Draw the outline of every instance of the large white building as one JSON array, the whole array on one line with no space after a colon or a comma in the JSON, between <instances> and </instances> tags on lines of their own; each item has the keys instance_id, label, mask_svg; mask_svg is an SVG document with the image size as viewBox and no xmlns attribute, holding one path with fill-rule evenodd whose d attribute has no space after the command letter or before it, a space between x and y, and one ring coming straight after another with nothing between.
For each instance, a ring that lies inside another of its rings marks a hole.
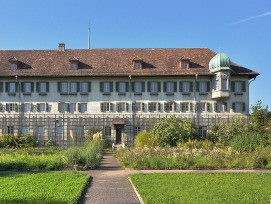
<instances>
[{"instance_id":1,"label":"large white building","mask_svg":"<svg viewBox=\"0 0 271 204\"><path fill-rule=\"evenodd\" d=\"M105 136L114 142L132 144L135 135L141 130L150 129L155 121L173 114L177 116L191 119L198 128L200 138L205 135L209 125L217 122L222 119L229 119L236 114L245 116L249 115L249 81L255 79L258 73L231 62L226 54L217 54L206 48L165 49L106 49L66 50L64 44L59 44L59 48L55 50L6 50L0 51L0 121L2 125L0 129L0 134L7 134L30 133L42 144L50 139L60 145L68 145L74 142L79 143L84 140L84 136L88 130L96 131L101 130Z\"/></svg>"}]
</instances>

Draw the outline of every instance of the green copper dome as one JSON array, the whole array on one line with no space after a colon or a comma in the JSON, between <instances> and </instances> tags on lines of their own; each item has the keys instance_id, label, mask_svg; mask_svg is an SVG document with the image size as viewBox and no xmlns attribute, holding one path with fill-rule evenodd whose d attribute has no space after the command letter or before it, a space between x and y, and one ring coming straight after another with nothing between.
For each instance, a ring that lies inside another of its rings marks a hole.
<instances>
[{"instance_id":1,"label":"green copper dome","mask_svg":"<svg viewBox=\"0 0 271 204\"><path fill-rule=\"evenodd\" d=\"M228 56L224 53L220 53L222 54L218 54L211 59L209 63L209 69L211 73L217 72L223 70L230 70L230 60Z\"/></svg>"}]
</instances>

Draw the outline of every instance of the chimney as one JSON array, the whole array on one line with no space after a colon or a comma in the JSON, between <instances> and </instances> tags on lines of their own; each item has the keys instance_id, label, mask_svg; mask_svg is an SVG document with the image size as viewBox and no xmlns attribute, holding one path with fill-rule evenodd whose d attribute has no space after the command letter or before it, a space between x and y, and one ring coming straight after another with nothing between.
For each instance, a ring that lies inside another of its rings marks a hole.
<instances>
[{"instance_id":1,"label":"chimney","mask_svg":"<svg viewBox=\"0 0 271 204\"><path fill-rule=\"evenodd\" d=\"M59 51L65 51L65 43L59 43L58 50Z\"/></svg>"}]
</instances>

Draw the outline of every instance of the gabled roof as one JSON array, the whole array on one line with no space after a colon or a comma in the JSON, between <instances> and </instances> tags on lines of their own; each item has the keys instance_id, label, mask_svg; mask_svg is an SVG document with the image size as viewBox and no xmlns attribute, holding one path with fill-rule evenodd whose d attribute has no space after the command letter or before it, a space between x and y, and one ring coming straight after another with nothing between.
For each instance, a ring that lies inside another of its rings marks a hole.
<instances>
[{"instance_id":1,"label":"gabled roof","mask_svg":"<svg viewBox=\"0 0 271 204\"><path fill-rule=\"evenodd\" d=\"M209 70L209 62L216 54L216 53L206 48L177 48L175 49L99 49L69 50L62 51L54 50L22 50L0 51L0 77L5 76L27 76L31 77L35 76L52 77L85 76L126 76L130 74L134 76L157 76L172 75L176 76L189 75L212 75ZM244 75L252 78L258 75L258 73L247 68L231 63L231 69L235 75ZM11 69L9 59L15 58L28 68L23 68L21 70L19 66L15 71ZM190 59L190 64L189 69L182 69L177 65L183 56ZM134 70L132 61L137 56L144 58L142 65L142 69ZM75 59L73 58L80 59L80 67L76 70L70 69L70 59Z\"/></svg>"}]
</instances>

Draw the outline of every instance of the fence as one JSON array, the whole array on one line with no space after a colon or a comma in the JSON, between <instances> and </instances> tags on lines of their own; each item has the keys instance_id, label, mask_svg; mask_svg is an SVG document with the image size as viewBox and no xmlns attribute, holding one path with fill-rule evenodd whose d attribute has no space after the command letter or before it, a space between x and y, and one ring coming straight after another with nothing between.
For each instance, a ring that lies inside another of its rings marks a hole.
<instances>
[{"instance_id":1,"label":"fence","mask_svg":"<svg viewBox=\"0 0 271 204\"><path fill-rule=\"evenodd\" d=\"M120 127L121 131L121 136L120 141L125 143L128 145L132 145L135 137L138 132L142 130L151 130L154 124L161 119L174 115L179 118L184 118L192 121L195 126L198 130L199 137L204 137L211 125L218 125L221 121L229 122L234 115L228 114L215 115L205 114L145 114L147 115L139 114L106 114L96 115L92 114L87 115L49 114L30 114L21 116L17 114L2 114L0 117L0 122L2 126L0 130L0 135L5 134L31 134L36 141L42 146L46 145L50 141L57 145L62 146L79 145L83 144L87 136L92 132L102 131L102 133L106 138L116 142L118 135L117 127ZM248 122L248 117L242 116L244 122Z\"/></svg>"}]
</instances>

